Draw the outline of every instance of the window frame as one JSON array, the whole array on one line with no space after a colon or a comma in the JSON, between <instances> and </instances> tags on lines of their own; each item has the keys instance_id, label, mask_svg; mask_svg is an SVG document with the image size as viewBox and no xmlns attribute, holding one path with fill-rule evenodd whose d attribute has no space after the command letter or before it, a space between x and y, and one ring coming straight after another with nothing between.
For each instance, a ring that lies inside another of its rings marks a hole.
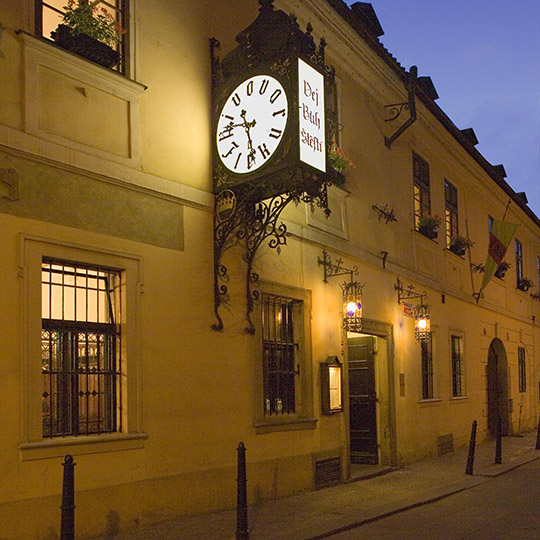
<instances>
[{"instance_id":1,"label":"window frame","mask_svg":"<svg viewBox=\"0 0 540 540\"><path fill-rule=\"evenodd\" d=\"M82 264L45 257L42 262L42 342L45 353L42 357L43 391L43 438L97 435L107 433L122 432L121 337L122 315L122 270Z\"/></svg>"},{"instance_id":2,"label":"window frame","mask_svg":"<svg viewBox=\"0 0 540 540\"><path fill-rule=\"evenodd\" d=\"M429 163L413 150L412 155L413 190L414 218L414 228L418 231L420 216L427 216L431 215L431 199Z\"/></svg>"},{"instance_id":3,"label":"window frame","mask_svg":"<svg viewBox=\"0 0 540 540\"><path fill-rule=\"evenodd\" d=\"M451 394L452 398L457 398L466 397L465 376L464 340L464 336L454 333L450 335L451 370L452 380L452 392Z\"/></svg>"},{"instance_id":4,"label":"window frame","mask_svg":"<svg viewBox=\"0 0 540 540\"><path fill-rule=\"evenodd\" d=\"M523 267L523 245L521 241L517 238L515 238L515 251L516 273L516 287L518 288L520 287L520 283L524 276Z\"/></svg>"},{"instance_id":5,"label":"window frame","mask_svg":"<svg viewBox=\"0 0 540 540\"><path fill-rule=\"evenodd\" d=\"M278 431L312 429L316 427L317 420L314 416L312 381L311 321L311 291L270 282L263 281L259 283L260 298L255 307L254 318L256 330L252 344L255 361L255 378L253 402L254 414L254 425L256 433L260 434ZM265 407L263 327L262 329L263 298L267 296L288 299L295 301L297 321L293 321L295 331L297 335L294 342L297 342L295 370L295 403L294 412L275 414L266 414Z\"/></svg>"},{"instance_id":6,"label":"window frame","mask_svg":"<svg viewBox=\"0 0 540 540\"><path fill-rule=\"evenodd\" d=\"M422 393L422 400L431 400L435 399L434 380L433 351L433 333L429 341L420 341L421 355L421 371Z\"/></svg>"},{"instance_id":7,"label":"window frame","mask_svg":"<svg viewBox=\"0 0 540 540\"><path fill-rule=\"evenodd\" d=\"M445 194L445 222L446 242L446 246L449 247L452 239L458 236L459 234L458 190L452 183L446 179L444 180Z\"/></svg>"},{"instance_id":8,"label":"window frame","mask_svg":"<svg viewBox=\"0 0 540 540\"><path fill-rule=\"evenodd\" d=\"M120 54L120 61L117 68L116 66L110 69L125 76L129 76L130 72L130 35L131 37L130 16L131 0L111 0L118 2L119 7L114 6L111 1L105 0L100 0L100 2L106 5L118 15L117 20L125 32L122 36L121 40L116 49ZM36 37L54 43L54 40L43 34L43 16L44 8L55 12L61 15L62 11L45 0L34 0L34 33ZM73 52L77 56L96 65L100 65L94 62Z\"/></svg>"},{"instance_id":9,"label":"window frame","mask_svg":"<svg viewBox=\"0 0 540 540\"><path fill-rule=\"evenodd\" d=\"M526 350L524 347L518 346L517 352L518 360L518 382L519 392L522 393L526 392L527 388L527 377L526 354Z\"/></svg>"},{"instance_id":10,"label":"window frame","mask_svg":"<svg viewBox=\"0 0 540 540\"><path fill-rule=\"evenodd\" d=\"M112 451L141 448L147 436L143 431L140 381L141 365L140 342L141 337L140 318L140 296L142 288L142 259L135 255L34 236L21 234L19 238L19 263L22 282L22 314L24 331L22 337L23 361L23 389L21 394L23 414L19 447L23 460L41 459L60 456L70 452L81 454L98 451ZM125 315L121 322L122 342L121 350L122 360L122 432L93 435L43 438L41 393L43 386L43 376L41 372L42 286L42 262L45 257L103 267L122 269L123 300Z\"/></svg>"}]
</instances>

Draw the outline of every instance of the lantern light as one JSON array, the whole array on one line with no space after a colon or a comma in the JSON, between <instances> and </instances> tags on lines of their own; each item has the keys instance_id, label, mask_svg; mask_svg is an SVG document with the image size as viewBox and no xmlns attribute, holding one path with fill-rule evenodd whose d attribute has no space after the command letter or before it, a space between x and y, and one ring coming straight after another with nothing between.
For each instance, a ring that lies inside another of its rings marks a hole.
<instances>
[{"instance_id":1,"label":"lantern light","mask_svg":"<svg viewBox=\"0 0 540 540\"><path fill-rule=\"evenodd\" d=\"M418 341L423 341L427 342L431 340L430 322L429 305L422 302L420 304L416 305L414 309L415 323L415 339Z\"/></svg>"},{"instance_id":2,"label":"lantern light","mask_svg":"<svg viewBox=\"0 0 540 540\"><path fill-rule=\"evenodd\" d=\"M356 281L345 282L341 285L343 293L343 328L348 331L353 332L360 332L362 328L362 284Z\"/></svg>"}]
</instances>

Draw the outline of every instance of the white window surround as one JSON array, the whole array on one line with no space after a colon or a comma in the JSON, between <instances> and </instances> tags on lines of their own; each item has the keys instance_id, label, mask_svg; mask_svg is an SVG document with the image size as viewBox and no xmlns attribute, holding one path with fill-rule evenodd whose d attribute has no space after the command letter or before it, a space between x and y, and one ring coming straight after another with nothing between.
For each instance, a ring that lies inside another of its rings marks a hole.
<instances>
[{"instance_id":1,"label":"white window surround","mask_svg":"<svg viewBox=\"0 0 540 540\"><path fill-rule=\"evenodd\" d=\"M136 168L140 167L140 95L145 90L145 86L70 53L52 44L24 32L19 33L23 48L24 61L23 65L24 75L24 132L94 156ZM64 76L76 80L84 91L85 85L90 88L97 88L128 103L129 127L129 156L123 156L97 148L48 132L42 131L39 125L39 91L38 76L40 65Z\"/></svg>"},{"instance_id":2,"label":"white window surround","mask_svg":"<svg viewBox=\"0 0 540 540\"><path fill-rule=\"evenodd\" d=\"M140 380L141 366L140 343L140 297L142 285L142 259L136 256L43 238L21 234L19 239L20 275L21 279L23 328L22 336L23 374L21 410L24 411L19 448L23 460L41 459L61 456L71 452L79 454L141 448L146 437L142 428L142 420ZM42 410L41 397L42 385L41 362L41 268L43 257L52 257L73 262L121 268L125 299L125 319L122 323L122 395L123 433L42 439Z\"/></svg>"}]
</instances>

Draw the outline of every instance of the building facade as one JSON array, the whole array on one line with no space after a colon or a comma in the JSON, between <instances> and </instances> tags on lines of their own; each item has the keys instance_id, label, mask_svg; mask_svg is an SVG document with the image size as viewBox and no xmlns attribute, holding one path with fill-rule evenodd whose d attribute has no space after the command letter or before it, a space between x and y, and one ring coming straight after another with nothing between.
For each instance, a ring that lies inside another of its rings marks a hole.
<instances>
[{"instance_id":1,"label":"building facade","mask_svg":"<svg viewBox=\"0 0 540 540\"><path fill-rule=\"evenodd\" d=\"M223 252L221 263L227 267L227 304L218 306L223 328L216 332L214 277L215 226L213 164L214 146L210 37L219 39L221 59L238 45L234 38L272 3L252 0L192 3L185 0L116 0L99 6L125 29L112 48L122 59L109 69L86 56L87 42L74 52L49 37L59 24L64 2L38 0L0 1L0 243L2 415L0 445L0 537L13 540L57 538L63 456L72 454L76 463L77 534L81 539L235 505L237 444L242 440L247 448L249 503L280 497L350 478L356 463L404 464L466 444L473 420L477 420L479 441L493 434L500 416L505 434L535 429L540 407L540 221L505 181L504 167L488 163L478 152L472 128L458 129L436 103L437 94L431 80L401 66L380 43L381 27L369 3L348 7L339 0L274 0L274 12L294 13L301 31L326 40L325 61L335 69L336 143L354 164L343 171L345 183L328 187L329 218L316 204L288 204L279 217L289 232L277 250L262 244L252 262L258 278L246 299L246 270L242 238ZM478 298L492 227L500 220L518 225L505 257L511 267L492 278ZM344 331L342 284L350 279L362 284L362 327L355 332ZM429 304L430 341L415 340L414 307L423 302ZM441 216L436 238L428 238L423 226L430 216ZM458 235L475 242L461 255L449 247ZM252 299L252 332L246 332L246 308Z\"/></svg>"}]
</instances>

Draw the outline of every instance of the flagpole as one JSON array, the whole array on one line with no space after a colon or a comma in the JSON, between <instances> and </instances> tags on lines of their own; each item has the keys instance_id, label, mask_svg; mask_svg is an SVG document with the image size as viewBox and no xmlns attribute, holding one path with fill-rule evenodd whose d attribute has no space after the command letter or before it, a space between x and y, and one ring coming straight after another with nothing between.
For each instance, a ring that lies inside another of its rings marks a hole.
<instances>
[{"instance_id":1,"label":"flagpole","mask_svg":"<svg viewBox=\"0 0 540 540\"><path fill-rule=\"evenodd\" d=\"M504 221L507 215L510 205L512 201L510 197L509 196L508 202L506 206L506 208L502 218L502 221Z\"/></svg>"}]
</instances>

